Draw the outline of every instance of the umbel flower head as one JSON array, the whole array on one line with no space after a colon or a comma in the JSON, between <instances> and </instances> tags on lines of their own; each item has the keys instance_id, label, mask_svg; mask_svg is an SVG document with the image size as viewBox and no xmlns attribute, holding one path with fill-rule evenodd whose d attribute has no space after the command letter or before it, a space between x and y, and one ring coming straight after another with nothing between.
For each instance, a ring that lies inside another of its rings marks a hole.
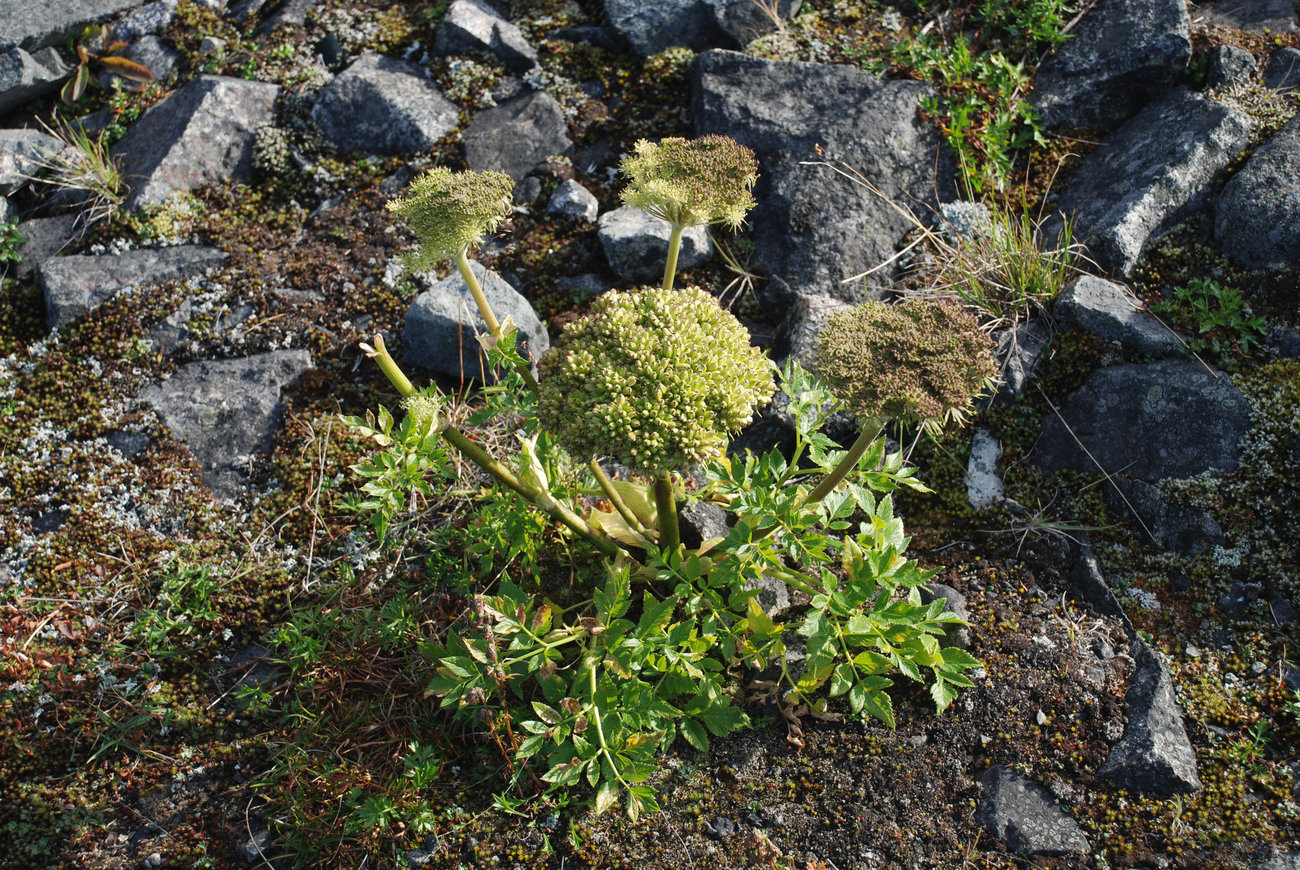
<instances>
[{"instance_id":1,"label":"umbel flower head","mask_svg":"<svg viewBox=\"0 0 1300 870\"><path fill-rule=\"evenodd\" d=\"M690 287L678 290L643 288L628 292L611 291L595 301L588 316L568 327L557 344L544 355L539 365L539 415L542 425L556 433L565 447L577 457L609 455L648 477L687 467L724 451L728 434L741 429L771 396L775 386L769 366L742 325L705 291Z\"/></svg>"},{"instance_id":2,"label":"umbel flower head","mask_svg":"<svg viewBox=\"0 0 1300 870\"><path fill-rule=\"evenodd\" d=\"M935 433L947 422L964 422L975 398L991 386L999 373L992 356L990 339L980 328L977 319L954 301L912 299L895 306L872 301L832 314L820 336L818 375L847 408L860 417L883 422L895 420L918 424Z\"/></svg>"},{"instance_id":3,"label":"umbel flower head","mask_svg":"<svg viewBox=\"0 0 1300 870\"><path fill-rule=\"evenodd\" d=\"M643 139L635 143L634 152L622 161L621 169L631 182L622 195L622 201L678 226L687 227L711 224L724 224L734 229L742 224L747 213L755 204L750 192L757 180L757 162L752 150L725 136L711 135L697 139L667 138L655 144Z\"/></svg>"},{"instance_id":4,"label":"umbel flower head","mask_svg":"<svg viewBox=\"0 0 1300 870\"><path fill-rule=\"evenodd\" d=\"M416 178L406 194L388 203L388 209L402 218L409 224L419 240L419 251L408 258L408 266L415 271L427 270L443 260L476 245L509 215L514 181L504 172L455 172L444 167L435 167Z\"/></svg>"}]
</instances>

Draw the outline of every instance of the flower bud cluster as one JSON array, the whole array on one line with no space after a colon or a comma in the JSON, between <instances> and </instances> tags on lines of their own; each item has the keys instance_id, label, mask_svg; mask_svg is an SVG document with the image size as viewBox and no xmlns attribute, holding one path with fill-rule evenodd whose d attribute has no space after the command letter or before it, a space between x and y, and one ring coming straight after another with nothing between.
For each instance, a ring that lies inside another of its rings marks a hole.
<instances>
[{"instance_id":1,"label":"flower bud cluster","mask_svg":"<svg viewBox=\"0 0 1300 870\"><path fill-rule=\"evenodd\" d=\"M863 418L917 423L933 433L947 422L962 422L971 410L972 400L991 386L998 373L991 351L992 341L980 328L978 320L954 301L913 299L894 306L872 301L831 315L820 337L818 374L850 411Z\"/></svg>"},{"instance_id":2,"label":"flower bud cluster","mask_svg":"<svg viewBox=\"0 0 1300 870\"><path fill-rule=\"evenodd\" d=\"M420 243L419 251L409 259L408 265L417 272L429 269L439 262L476 245L508 216L514 183L510 176L502 172L455 172L445 167L435 167L416 178L405 195L388 203L388 209L409 223Z\"/></svg>"},{"instance_id":3,"label":"flower bud cluster","mask_svg":"<svg viewBox=\"0 0 1300 870\"><path fill-rule=\"evenodd\" d=\"M693 140L671 137L654 144L643 139L635 144L634 153L622 160L621 169L631 182L622 195L623 202L676 225L686 227L710 224L724 224L734 229L742 224L747 213L755 204L750 192L757 179L757 162L753 151L725 136L712 135Z\"/></svg>"},{"instance_id":4,"label":"flower bud cluster","mask_svg":"<svg viewBox=\"0 0 1300 870\"><path fill-rule=\"evenodd\" d=\"M747 330L705 291L691 287L678 290L643 288L626 293L611 291L595 301L588 316L568 327L557 344L540 361L539 416L544 427L556 433L566 448L577 457L608 455L648 476L687 467L724 451L728 434L739 430L752 419L754 411L768 401L775 387L770 368L760 351L750 344Z\"/></svg>"}]
</instances>

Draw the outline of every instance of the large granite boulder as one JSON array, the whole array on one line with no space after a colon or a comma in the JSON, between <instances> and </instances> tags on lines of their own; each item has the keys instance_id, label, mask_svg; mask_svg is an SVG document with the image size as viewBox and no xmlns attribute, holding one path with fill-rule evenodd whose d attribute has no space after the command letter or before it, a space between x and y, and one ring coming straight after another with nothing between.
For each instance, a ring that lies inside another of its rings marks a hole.
<instances>
[{"instance_id":1,"label":"large granite boulder","mask_svg":"<svg viewBox=\"0 0 1300 870\"><path fill-rule=\"evenodd\" d=\"M54 48L45 48L31 54L20 48L13 48L0 55L0 117L31 101L55 92L71 71Z\"/></svg>"},{"instance_id":2,"label":"large granite boulder","mask_svg":"<svg viewBox=\"0 0 1300 870\"><path fill-rule=\"evenodd\" d=\"M128 290L149 283L188 277L225 264L229 257L218 249L202 246L139 249L116 255L51 257L43 262L37 270L39 284L44 294L48 324L51 329L57 329L82 314Z\"/></svg>"},{"instance_id":3,"label":"large granite boulder","mask_svg":"<svg viewBox=\"0 0 1300 870\"><path fill-rule=\"evenodd\" d=\"M794 299L790 288L856 302L865 300L868 290L857 276L891 258L913 224L888 201L913 208L930 201L937 190L941 197L955 196L953 166L943 158L937 131L919 117L919 102L933 90L918 81L887 81L847 66L773 62L729 51L709 51L697 58L693 78L693 108L697 134L726 134L757 152L761 175L755 194L759 206L750 214L758 253L755 264L775 277L766 283L763 302L775 319L780 320ZM878 188L879 194L839 173L836 165L808 165L806 161L819 161L817 145ZM888 286L892 274L881 269L870 278L874 286Z\"/></svg>"},{"instance_id":4,"label":"large granite boulder","mask_svg":"<svg viewBox=\"0 0 1300 870\"><path fill-rule=\"evenodd\" d=\"M1297 116L1257 150L1227 184L1218 199L1215 210L1215 234L1222 251L1245 265L1272 269L1300 267L1300 165L1300 116Z\"/></svg>"},{"instance_id":5,"label":"large granite boulder","mask_svg":"<svg viewBox=\"0 0 1300 870\"><path fill-rule=\"evenodd\" d=\"M474 0L457 0L452 3L438 28L434 44L435 51L440 55L475 53L485 53L495 56L509 69L515 72L524 72L538 64L538 54L519 28L504 18L492 8Z\"/></svg>"},{"instance_id":6,"label":"large granite boulder","mask_svg":"<svg viewBox=\"0 0 1300 870\"><path fill-rule=\"evenodd\" d=\"M200 468L203 480L218 498L234 499L248 482L249 455L269 448L283 412L283 391L313 365L308 351L296 349L275 351L244 358L201 361L188 364L166 380L145 387L139 398L153 409L177 438L185 442Z\"/></svg>"},{"instance_id":7,"label":"large granite boulder","mask_svg":"<svg viewBox=\"0 0 1300 870\"><path fill-rule=\"evenodd\" d=\"M468 168L478 171L496 170L505 172L518 182L539 163L550 157L564 155L572 150L573 144L568 135L564 110L555 99L543 91L530 91L476 114L461 136Z\"/></svg>"},{"instance_id":8,"label":"large granite boulder","mask_svg":"<svg viewBox=\"0 0 1300 870\"><path fill-rule=\"evenodd\" d=\"M477 336L486 330L462 276L456 271L444 279L434 282L430 288L418 296L409 309L402 335L403 359L407 363L464 380L481 381L486 374L488 381L494 380ZM529 302L506 280L472 260L471 267L496 317L503 323L510 316L518 329L520 351L525 357L537 360L550 345L549 336Z\"/></svg>"},{"instance_id":9,"label":"large granite boulder","mask_svg":"<svg viewBox=\"0 0 1300 870\"><path fill-rule=\"evenodd\" d=\"M1191 56L1190 19L1185 0L1100 0L1082 16L1069 39L1040 64L1030 102L1038 110L1042 124L1051 129L1115 126L1135 114L1144 105L1174 85L1184 71Z\"/></svg>"},{"instance_id":10,"label":"large granite boulder","mask_svg":"<svg viewBox=\"0 0 1300 870\"><path fill-rule=\"evenodd\" d=\"M366 52L323 89L309 117L320 128L325 139L337 148L383 155L425 152L459 124L459 110L426 77L417 63Z\"/></svg>"},{"instance_id":11,"label":"large granite boulder","mask_svg":"<svg viewBox=\"0 0 1300 870\"><path fill-rule=\"evenodd\" d=\"M229 180L250 181L253 168L253 146L257 127L273 122L273 109L281 89L275 84L226 77L205 75L196 77L146 112L111 151L120 158L123 172L132 189L125 205L129 208L159 204L173 191L194 189L206 184Z\"/></svg>"},{"instance_id":12,"label":"large granite boulder","mask_svg":"<svg viewBox=\"0 0 1300 870\"><path fill-rule=\"evenodd\" d=\"M1148 364L1122 364L1093 371L1083 386L1061 403L1060 414L1045 419L1035 459L1047 472L1070 469L1088 473L1123 471L1133 477L1148 481L1195 476L1210 469L1235 470L1240 460L1239 443L1251 426L1248 401L1226 376L1192 359L1170 359Z\"/></svg>"},{"instance_id":13,"label":"large granite boulder","mask_svg":"<svg viewBox=\"0 0 1300 870\"><path fill-rule=\"evenodd\" d=\"M1210 195L1210 183L1237 157L1249 142L1254 123L1246 113L1197 94L1177 90L1145 109L1110 136L1088 156L1057 203L1061 212L1073 215L1075 237L1084 241L1096 263L1120 277L1130 278L1148 243L1206 203ZM1058 219L1045 227L1051 238L1061 225Z\"/></svg>"},{"instance_id":14,"label":"large granite boulder","mask_svg":"<svg viewBox=\"0 0 1300 870\"><path fill-rule=\"evenodd\" d=\"M0 0L0 53L18 46L30 51L65 42L69 37L78 35L86 26L103 22L124 11L143 4L143 0Z\"/></svg>"}]
</instances>

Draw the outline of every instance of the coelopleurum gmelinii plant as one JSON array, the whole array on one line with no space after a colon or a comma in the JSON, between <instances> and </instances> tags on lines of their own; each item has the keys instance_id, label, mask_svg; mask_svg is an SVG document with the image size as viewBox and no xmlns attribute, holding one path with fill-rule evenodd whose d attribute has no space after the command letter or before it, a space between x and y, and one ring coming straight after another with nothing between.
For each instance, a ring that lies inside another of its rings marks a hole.
<instances>
[{"instance_id":1,"label":"coelopleurum gmelinii plant","mask_svg":"<svg viewBox=\"0 0 1300 870\"><path fill-rule=\"evenodd\" d=\"M587 547L604 557L604 577L582 576L577 561L567 567L580 587L563 603L502 576L467 598L463 628L429 651L434 671L428 689L449 710L489 732L519 790L590 785L598 812L622 800L632 816L658 807L648 780L660 753L680 738L698 750L749 721L726 676L742 663L762 675L750 688L780 708L792 742L802 746L802 716L835 719L830 699L843 696L848 714L892 725L891 672L925 683L941 713L977 660L939 642L949 624L960 621L940 600L923 605L919 588L933 576L904 555L908 542L889 495L900 486L922 488L897 453L885 456L884 439L864 435L851 451L840 451L820 429L839 402L797 364L787 364L779 380L794 427L794 451L727 456L728 440L774 392L773 371L739 323L702 289L673 290L670 269L664 287L608 293L543 358L533 381L506 328L483 338L490 359L505 370L476 422L498 419L520 446L514 456L498 457L487 447L501 440L474 436L451 421L436 390L416 390L378 337L367 349L403 396L408 411L399 425L384 409L372 420L348 419L384 449L357 469L381 532L410 496L426 495L448 475L448 452L458 453L488 474L494 486L480 494L483 518L502 503L551 521L571 538L570 554ZM642 202L683 224L741 220L751 181L735 146L713 136L697 149L673 142L662 152L639 148L639 159L659 158L658 176L632 160ZM412 222L425 248L414 262L463 255L499 213L490 180L440 171L394 207ZM724 535L687 547L681 541L678 501L714 504L731 515ZM779 623L759 606L754 590L763 579L781 581L807 595L808 606L792 624ZM900 402L884 401L866 416L881 424L891 415L930 421L930 406L909 393ZM796 674L785 659L787 630L806 636L806 666ZM925 372L937 369L934 337L908 332ZM624 480L613 480L600 463L609 456L629 470ZM882 358L849 359L856 379ZM957 417L957 400L941 390L945 421ZM862 412L862 392L848 390L849 407ZM908 365L902 344L888 362ZM883 385L904 384L881 371ZM722 189L710 195L708 172Z\"/></svg>"}]
</instances>

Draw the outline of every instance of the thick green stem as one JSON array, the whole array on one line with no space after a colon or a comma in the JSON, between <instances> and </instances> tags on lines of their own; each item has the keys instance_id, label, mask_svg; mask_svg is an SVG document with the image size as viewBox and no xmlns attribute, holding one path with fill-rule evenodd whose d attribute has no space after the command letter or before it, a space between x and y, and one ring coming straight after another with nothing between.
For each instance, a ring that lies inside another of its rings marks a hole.
<instances>
[{"instance_id":1,"label":"thick green stem","mask_svg":"<svg viewBox=\"0 0 1300 870\"><path fill-rule=\"evenodd\" d=\"M494 313L477 278L473 273L467 253L467 248L455 254L454 261L469 291L490 334L495 338L501 338L501 326ZM538 383L532 373L529 365L525 363L517 366L526 384L533 393L537 393Z\"/></svg>"},{"instance_id":2,"label":"thick green stem","mask_svg":"<svg viewBox=\"0 0 1300 870\"><path fill-rule=\"evenodd\" d=\"M857 439L837 465L810 491L800 500L799 505L815 505L832 492L857 465L863 455L883 430L883 423L870 422L865 425Z\"/></svg>"},{"instance_id":3,"label":"thick green stem","mask_svg":"<svg viewBox=\"0 0 1300 870\"><path fill-rule=\"evenodd\" d=\"M663 289L671 290L674 284L681 239L685 226L674 222L671 226L671 233L669 241L663 280Z\"/></svg>"},{"instance_id":4,"label":"thick green stem","mask_svg":"<svg viewBox=\"0 0 1300 870\"><path fill-rule=\"evenodd\" d=\"M589 462L589 466L603 493L613 504L620 515L631 530L642 535L646 530L637 517L632 512L597 459L593 457Z\"/></svg>"},{"instance_id":5,"label":"thick green stem","mask_svg":"<svg viewBox=\"0 0 1300 870\"><path fill-rule=\"evenodd\" d=\"M372 346L361 344L362 349L370 358L375 359L381 370L404 398L416 394L416 389L393 359L387 349L381 334L375 334Z\"/></svg>"},{"instance_id":6,"label":"thick green stem","mask_svg":"<svg viewBox=\"0 0 1300 870\"><path fill-rule=\"evenodd\" d=\"M676 503L670 473L664 472L655 479L653 487L658 517L661 550L668 552L675 550L681 543Z\"/></svg>"}]
</instances>

